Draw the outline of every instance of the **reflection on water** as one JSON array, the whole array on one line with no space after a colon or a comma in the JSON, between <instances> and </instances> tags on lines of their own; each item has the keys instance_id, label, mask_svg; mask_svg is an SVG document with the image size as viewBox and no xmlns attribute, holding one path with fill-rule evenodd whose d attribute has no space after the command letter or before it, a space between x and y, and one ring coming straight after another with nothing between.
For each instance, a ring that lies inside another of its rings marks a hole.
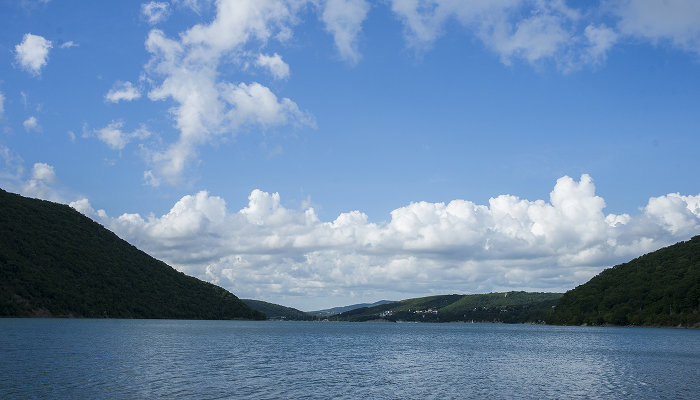
<instances>
[{"instance_id":1,"label":"reflection on water","mask_svg":"<svg viewBox=\"0 0 700 400\"><path fill-rule=\"evenodd\" d=\"M643 329L476 324L406 324L218 321L0 319L0 398L249 398L270 399L307 398L387 399L420 398L433 399L460 398L700 398L700 330Z\"/></svg>"}]
</instances>

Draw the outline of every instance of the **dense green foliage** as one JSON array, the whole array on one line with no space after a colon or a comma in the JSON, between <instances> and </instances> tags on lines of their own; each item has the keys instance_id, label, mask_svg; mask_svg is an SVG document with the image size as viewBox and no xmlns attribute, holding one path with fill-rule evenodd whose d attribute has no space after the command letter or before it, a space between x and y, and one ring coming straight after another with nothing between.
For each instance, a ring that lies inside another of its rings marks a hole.
<instances>
[{"instance_id":1,"label":"dense green foliage","mask_svg":"<svg viewBox=\"0 0 700 400\"><path fill-rule=\"evenodd\" d=\"M67 206L45 201L26 198L0 190L0 316L54 316L140 318L225 319L265 319L263 314L250 308L229 292L219 287L182 274L164 263L153 258L124 241L100 225Z\"/></svg>"},{"instance_id":2,"label":"dense green foliage","mask_svg":"<svg viewBox=\"0 0 700 400\"><path fill-rule=\"evenodd\" d=\"M291 320L303 321L316 320L315 316L297 309L263 301L250 299L242 299L243 302L253 309L264 313L268 319Z\"/></svg>"},{"instance_id":3,"label":"dense green foliage","mask_svg":"<svg viewBox=\"0 0 700 400\"><path fill-rule=\"evenodd\" d=\"M545 320L562 294L558 293L542 293L509 292L498 293L467 295L454 294L407 299L398 302L371 307L365 307L345 312L329 318L333 320L348 321L364 321L380 319L391 321L449 322L462 321L516 323L541 322Z\"/></svg>"},{"instance_id":4,"label":"dense green foliage","mask_svg":"<svg viewBox=\"0 0 700 400\"><path fill-rule=\"evenodd\" d=\"M691 326L700 324L700 236L695 236L691 240L673 245L645 255L626 263L605 270L586 283L568 292L562 297L555 310L552 320L556 324L631 325L658 326Z\"/></svg>"}]
</instances>

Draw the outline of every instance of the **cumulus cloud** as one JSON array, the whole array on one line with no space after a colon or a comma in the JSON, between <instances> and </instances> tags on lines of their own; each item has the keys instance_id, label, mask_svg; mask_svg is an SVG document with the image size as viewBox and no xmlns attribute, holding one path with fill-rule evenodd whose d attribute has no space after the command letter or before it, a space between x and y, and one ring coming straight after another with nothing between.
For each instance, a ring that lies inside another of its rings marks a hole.
<instances>
[{"instance_id":1,"label":"cumulus cloud","mask_svg":"<svg viewBox=\"0 0 700 400\"><path fill-rule=\"evenodd\" d=\"M262 67L267 68L273 76L277 79L284 79L289 77L290 71L289 65L282 60L281 56L276 53L275 52L272 56L261 54L257 57L256 61L256 65Z\"/></svg>"},{"instance_id":2,"label":"cumulus cloud","mask_svg":"<svg viewBox=\"0 0 700 400\"><path fill-rule=\"evenodd\" d=\"M44 38L44 37L29 33L25 34L21 43L15 46L15 58L22 68L36 76L40 74L41 70L47 63L49 51L52 46L52 42Z\"/></svg>"},{"instance_id":3,"label":"cumulus cloud","mask_svg":"<svg viewBox=\"0 0 700 400\"><path fill-rule=\"evenodd\" d=\"M45 163L35 163L33 167L32 174L32 179L49 183L55 183L56 179L56 175L53 167Z\"/></svg>"},{"instance_id":4,"label":"cumulus cloud","mask_svg":"<svg viewBox=\"0 0 700 400\"><path fill-rule=\"evenodd\" d=\"M265 128L282 124L313 125L313 119L288 98L278 98L270 89L259 83L235 83L220 79L218 68L222 62L229 60L231 56L244 54L246 45L253 41L258 47L272 39L283 40L289 37L291 28L296 21L296 15L305 2L291 2L279 0L248 0L242 1L222 0L217 3L216 17L210 24L199 24L180 34L177 39L171 39L159 30L151 30L146 41L146 49L152 55L146 70L155 84L148 94L149 99L156 101L172 100L176 104L171 110L177 128L180 132L178 140L165 150L153 152L150 161L154 168L143 173L146 181L154 186L164 181L172 184L177 182L186 166L196 157L198 147L214 140L222 134L236 134L237 130L248 124L258 124ZM267 64L275 74L287 74L280 59L275 65Z\"/></svg>"},{"instance_id":5,"label":"cumulus cloud","mask_svg":"<svg viewBox=\"0 0 700 400\"><path fill-rule=\"evenodd\" d=\"M24 183L21 188L21 193L25 196L38 198L55 201L57 197L55 191L52 187L57 181L57 178L53 166L43 163L34 163L32 171L31 178Z\"/></svg>"},{"instance_id":6,"label":"cumulus cloud","mask_svg":"<svg viewBox=\"0 0 700 400\"><path fill-rule=\"evenodd\" d=\"M23 126L25 130L25 131L29 132L34 131L41 131L41 128L36 117L32 116L31 116L23 122Z\"/></svg>"},{"instance_id":7,"label":"cumulus cloud","mask_svg":"<svg viewBox=\"0 0 700 400\"><path fill-rule=\"evenodd\" d=\"M342 58L352 64L356 64L359 61L360 55L357 45L357 38L370 7L366 0L328 0L325 4L322 14L322 19L325 24L327 30L333 35L336 47Z\"/></svg>"},{"instance_id":8,"label":"cumulus cloud","mask_svg":"<svg viewBox=\"0 0 700 400\"><path fill-rule=\"evenodd\" d=\"M108 221L107 213L103 209L98 210L94 210L91 205L87 198L81 198L81 199L68 203L68 205L83 214L89 216L99 222Z\"/></svg>"},{"instance_id":9,"label":"cumulus cloud","mask_svg":"<svg viewBox=\"0 0 700 400\"><path fill-rule=\"evenodd\" d=\"M131 101L137 99L141 97L141 92L132 83L128 81L124 82L120 81L117 81L105 96L105 99L110 102L117 103L121 101Z\"/></svg>"},{"instance_id":10,"label":"cumulus cloud","mask_svg":"<svg viewBox=\"0 0 700 400\"><path fill-rule=\"evenodd\" d=\"M4 105L5 97L3 93L1 91L0 93L0 119L2 119L4 115Z\"/></svg>"},{"instance_id":11,"label":"cumulus cloud","mask_svg":"<svg viewBox=\"0 0 700 400\"><path fill-rule=\"evenodd\" d=\"M154 25L166 19L169 15L170 11L168 2L161 2L151 1L141 5L141 12L142 14L149 24Z\"/></svg>"},{"instance_id":12,"label":"cumulus cloud","mask_svg":"<svg viewBox=\"0 0 700 400\"><path fill-rule=\"evenodd\" d=\"M134 139L144 139L150 136L150 133L145 126L141 126L137 129L130 133L122 131L124 123L123 121L113 121L104 128L95 131L97 138L115 150L122 150L128 143Z\"/></svg>"},{"instance_id":13,"label":"cumulus cloud","mask_svg":"<svg viewBox=\"0 0 700 400\"><path fill-rule=\"evenodd\" d=\"M700 3L694 0L667 0L663 1L647 0L626 0L619 3L616 8L616 12L620 19L618 26L621 32L625 34L648 39L655 43L662 41L668 41L678 48L700 54Z\"/></svg>"},{"instance_id":14,"label":"cumulus cloud","mask_svg":"<svg viewBox=\"0 0 700 400\"><path fill-rule=\"evenodd\" d=\"M65 196L65 191L60 187L60 183L54 168L52 165L41 162L34 163L27 172L22 157L6 146L0 143L0 187L7 191L21 194L25 196L64 203L69 196Z\"/></svg>"},{"instance_id":15,"label":"cumulus cloud","mask_svg":"<svg viewBox=\"0 0 700 400\"><path fill-rule=\"evenodd\" d=\"M220 284L237 294L303 306L305 299L317 305L324 297L337 304L357 299L371 299L454 292L486 292L494 290L566 290L586 281L604 268L700 233L700 196L673 194L651 198L639 214L604 214L605 202L595 191L593 180L586 174L577 181L567 176L559 179L547 200L528 200L509 195L494 197L484 206L462 199L446 203L416 202L394 210L388 222L372 223L360 210L343 213L331 221L321 221L313 208L296 210L283 207L279 194L255 190L250 194L247 206L237 211L228 211L225 200L202 191L179 200L168 213L159 217L124 214L113 219L84 205L80 207L125 239L186 273Z\"/></svg>"}]
</instances>

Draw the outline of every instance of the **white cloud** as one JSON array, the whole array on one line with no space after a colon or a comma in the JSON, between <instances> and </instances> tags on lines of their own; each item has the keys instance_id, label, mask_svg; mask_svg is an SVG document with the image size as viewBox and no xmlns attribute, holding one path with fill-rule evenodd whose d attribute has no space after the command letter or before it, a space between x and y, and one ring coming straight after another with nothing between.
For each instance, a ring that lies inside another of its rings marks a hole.
<instances>
[{"instance_id":1,"label":"white cloud","mask_svg":"<svg viewBox=\"0 0 700 400\"><path fill-rule=\"evenodd\" d=\"M474 1L466 3L447 0L391 0L391 9L404 23L405 33L411 47L423 48L431 45L442 33L442 27L449 19L454 18L463 25L471 28L484 29L500 24L506 24L509 13L514 12L522 2L521 0L493 1Z\"/></svg>"},{"instance_id":2,"label":"white cloud","mask_svg":"<svg viewBox=\"0 0 700 400\"><path fill-rule=\"evenodd\" d=\"M514 27L502 21L492 27L484 29L481 34L483 40L493 48L501 57L502 62L508 65L513 57L522 58L532 63L545 58L552 58L570 43L572 39L570 34L564 26L565 22L560 15L545 14L535 15L521 20Z\"/></svg>"},{"instance_id":3,"label":"white cloud","mask_svg":"<svg viewBox=\"0 0 700 400\"><path fill-rule=\"evenodd\" d=\"M222 0L217 3L216 18L210 24L199 24L180 34L178 39L167 38L161 30L151 30L146 41L146 47L152 56L146 70L155 84L147 96L154 101L172 100L176 104L171 110L180 134L178 140L163 151L152 151L151 162L154 168L143 173L147 182L154 185L160 184L163 180L172 184L177 183L186 166L196 157L198 147L215 140L220 135L235 135L238 129L249 124L259 124L265 128L280 124L313 125L312 119L291 100L286 98L279 99L266 87L259 83L234 83L220 79L218 68L222 62L230 60L232 55L246 55L245 46L252 41L258 49L273 38L287 38L292 25L296 22L296 14L305 2L291 2L280 0Z\"/></svg>"},{"instance_id":4,"label":"white cloud","mask_svg":"<svg viewBox=\"0 0 700 400\"><path fill-rule=\"evenodd\" d=\"M54 167L45 163L35 163L33 166L31 178L24 183L21 188L21 194L25 196L57 201L58 197L52 185L53 185L58 181L54 169Z\"/></svg>"},{"instance_id":5,"label":"white cloud","mask_svg":"<svg viewBox=\"0 0 700 400\"><path fill-rule=\"evenodd\" d=\"M149 24L153 25L163 21L168 17L170 13L169 4L165 2L150 1L150 2L141 4L141 14L145 17Z\"/></svg>"},{"instance_id":6,"label":"white cloud","mask_svg":"<svg viewBox=\"0 0 700 400\"><path fill-rule=\"evenodd\" d=\"M105 96L106 100L114 103L118 103L120 101L131 101L140 98L141 94L138 88L134 87L132 83L128 81L125 82L117 81Z\"/></svg>"},{"instance_id":7,"label":"white cloud","mask_svg":"<svg viewBox=\"0 0 700 400\"><path fill-rule=\"evenodd\" d=\"M352 64L356 64L360 60L360 55L357 45L357 38L370 7L366 0L327 0L323 9L322 18L327 30L333 35L336 46L342 58Z\"/></svg>"},{"instance_id":8,"label":"white cloud","mask_svg":"<svg viewBox=\"0 0 700 400\"><path fill-rule=\"evenodd\" d=\"M72 41L69 41L62 43L59 47L63 49L67 48L78 47L78 44Z\"/></svg>"},{"instance_id":9,"label":"white cloud","mask_svg":"<svg viewBox=\"0 0 700 400\"><path fill-rule=\"evenodd\" d=\"M700 196L683 196L676 193L650 199L645 209L645 214L654 221L654 224L662 227L671 233L685 235L697 232L697 221L693 221L693 216L700 215Z\"/></svg>"},{"instance_id":10,"label":"white cloud","mask_svg":"<svg viewBox=\"0 0 700 400\"><path fill-rule=\"evenodd\" d=\"M367 300L391 296L395 298L432 293L469 292L486 292L494 290L566 290L586 281L604 268L700 233L700 194L693 196L674 194L652 198L639 215L604 214L605 201L596 194L592 178L584 174L578 182L566 176L558 180L548 200L526 200L510 195L500 195L482 206L466 200L454 200L448 203L415 202L392 211L389 223L373 223L360 211L342 213L334 221L321 221L313 208L294 210L283 207L279 194L253 190L246 208L234 212L227 210L225 200L204 191L181 198L166 215L143 217L137 214L125 214L117 218L95 217L125 239L186 273L220 284L240 296L257 297L292 305L313 307L329 297L336 304L352 301L353 294Z\"/></svg>"},{"instance_id":11,"label":"white cloud","mask_svg":"<svg viewBox=\"0 0 700 400\"><path fill-rule=\"evenodd\" d=\"M258 66L267 68L273 76L277 79L285 79L289 77L290 71L289 65L282 60L281 56L276 53L275 52L272 56L260 54L256 60L256 65Z\"/></svg>"},{"instance_id":12,"label":"white cloud","mask_svg":"<svg viewBox=\"0 0 700 400\"><path fill-rule=\"evenodd\" d=\"M24 171L22 158L16 154L9 148L1 143L0 144L0 158L3 162L3 165L0 169L0 178L5 189L9 187L14 187L13 182L19 181Z\"/></svg>"},{"instance_id":13,"label":"white cloud","mask_svg":"<svg viewBox=\"0 0 700 400\"><path fill-rule=\"evenodd\" d=\"M1 91L0 93L0 119L2 119L4 115L4 105L5 97L3 93Z\"/></svg>"},{"instance_id":14,"label":"white cloud","mask_svg":"<svg viewBox=\"0 0 700 400\"><path fill-rule=\"evenodd\" d=\"M96 211L92 207L88 199L86 198L81 198L81 199L68 203L69 206L73 208L77 211L96 220L98 222L108 221L107 215L105 211L101 209Z\"/></svg>"},{"instance_id":15,"label":"white cloud","mask_svg":"<svg viewBox=\"0 0 700 400\"><path fill-rule=\"evenodd\" d=\"M23 126L25 130L25 131L29 132L34 131L41 131L41 128L36 117L32 116L31 116L23 122Z\"/></svg>"},{"instance_id":16,"label":"white cloud","mask_svg":"<svg viewBox=\"0 0 700 400\"><path fill-rule=\"evenodd\" d=\"M134 139L144 139L150 136L150 133L145 126L141 126L137 129L130 133L122 131L123 121L113 121L105 127L95 131L97 137L111 148L115 150L122 150L128 143Z\"/></svg>"},{"instance_id":17,"label":"white cloud","mask_svg":"<svg viewBox=\"0 0 700 400\"><path fill-rule=\"evenodd\" d=\"M590 45L586 56L591 64L598 64L605 60L607 52L609 51L618 39L618 34L611 29L603 25L599 26L589 25L584 29L584 34Z\"/></svg>"},{"instance_id":18,"label":"white cloud","mask_svg":"<svg viewBox=\"0 0 700 400\"><path fill-rule=\"evenodd\" d=\"M53 167L45 163L35 163L33 167L32 174L32 179L41 181L49 183L56 183L56 175Z\"/></svg>"},{"instance_id":19,"label":"white cloud","mask_svg":"<svg viewBox=\"0 0 700 400\"><path fill-rule=\"evenodd\" d=\"M52 46L51 41L47 40L41 36L31 34L31 33L25 34L21 43L15 46L15 58L22 68L23 68L34 75L39 75L42 69L47 63L49 50Z\"/></svg>"},{"instance_id":20,"label":"white cloud","mask_svg":"<svg viewBox=\"0 0 700 400\"><path fill-rule=\"evenodd\" d=\"M620 18L618 27L623 34L631 35L648 39L655 43L666 40L681 49L690 51L700 54L700 2L693 0L627 0L619 3L616 8L616 12Z\"/></svg>"},{"instance_id":21,"label":"white cloud","mask_svg":"<svg viewBox=\"0 0 700 400\"><path fill-rule=\"evenodd\" d=\"M258 40L263 43L280 33L285 34L295 22L295 16L300 7L304 5L303 2L292 2L280 0L222 0L217 2L217 11L216 18L209 24L204 25L198 24L182 34L182 41L184 45L195 46L192 50L203 51L199 56L217 60L222 52L231 51L251 40ZM214 52L209 53L197 46L207 46Z\"/></svg>"},{"instance_id":22,"label":"white cloud","mask_svg":"<svg viewBox=\"0 0 700 400\"><path fill-rule=\"evenodd\" d=\"M518 0L457 2L450 0L391 0L391 9L404 24L405 33L409 46L424 51L442 35L444 26L450 21L454 20L477 37L490 49L496 53L504 64L509 65L516 59L522 59L531 64L537 64L543 61L551 61L562 71L567 72L589 64L596 64L604 61L606 53L617 39L616 33L603 25L597 26L587 23L582 12L577 9L569 7L563 0L547 1L533 0Z\"/></svg>"},{"instance_id":23,"label":"white cloud","mask_svg":"<svg viewBox=\"0 0 700 400\"><path fill-rule=\"evenodd\" d=\"M205 9L211 6L212 0L172 0L173 4L178 6L188 8L194 12L199 14Z\"/></svg>"},{"instance_id":24,"label":"white cloud","mask_svg":"<svg viewBox=\"0 0 700 400\"><path fill-rule=\"evenodd\" d=\"M220 95L231 107L226 114L226 119L233 128L246 124L257 124L263 127L297 122L306 125L313 125L313 120L299 109L295 103L287 98L280 99L268 88L256 82L249 84L241 83L237 85L226 83L220 84Z\"/></svg>"},{"instance_id":25,"label":"white cloud","mask_svg":"<svg viewBox=\"0 0 700 400\"><path fill-rule=\"evenodd\" d=\"M59 182L53 166L40 162L33 164L28 176L27 176L22 158L7 147L0 143L0 185L5 190L12 192L19 193L24 196L38 198L51 201L65 203L65 196L60 188Z\"/></svg>"}]
</instances>

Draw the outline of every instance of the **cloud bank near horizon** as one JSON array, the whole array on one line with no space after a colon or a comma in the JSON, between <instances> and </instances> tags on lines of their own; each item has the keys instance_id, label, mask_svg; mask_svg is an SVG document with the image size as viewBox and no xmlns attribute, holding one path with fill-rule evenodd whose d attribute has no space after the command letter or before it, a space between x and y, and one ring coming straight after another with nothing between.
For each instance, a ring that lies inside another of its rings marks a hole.
<instances>
[{"instance_id":1,"label":"cloud bank near horizon","mask_svg":"<svg viewBox=\"0 0 700 400\"><path fill-rule=\"evenodd\" d=\"M374 223L361 210L342 213L334 221L321 221L312 207L295 211L282 206L279 194L255 190L250 194L248 206L235 212L227 210L225 200L203 191L182 198L163 216L131 214L110 218L104 210L95 211L86 198L72 203L72 207L100 222L129 242L186 273L222 286L242 297L253 297L302 307L326 299L337 305L355 299L378 299L390 295L407 297L437 293L476 293L504 290L563 291L585 282L603 269L700 233L700 195L669 194L650 198L638 215L604 213L605 201L596 194L592 178L585 174L577 181L567 176L558 179L548 200L527 200L511 195L502 195L490 199L486 206L463 200L454 200L448 203L417 202L392 210L389 222Z\"/></svg>"}]
</instances>

